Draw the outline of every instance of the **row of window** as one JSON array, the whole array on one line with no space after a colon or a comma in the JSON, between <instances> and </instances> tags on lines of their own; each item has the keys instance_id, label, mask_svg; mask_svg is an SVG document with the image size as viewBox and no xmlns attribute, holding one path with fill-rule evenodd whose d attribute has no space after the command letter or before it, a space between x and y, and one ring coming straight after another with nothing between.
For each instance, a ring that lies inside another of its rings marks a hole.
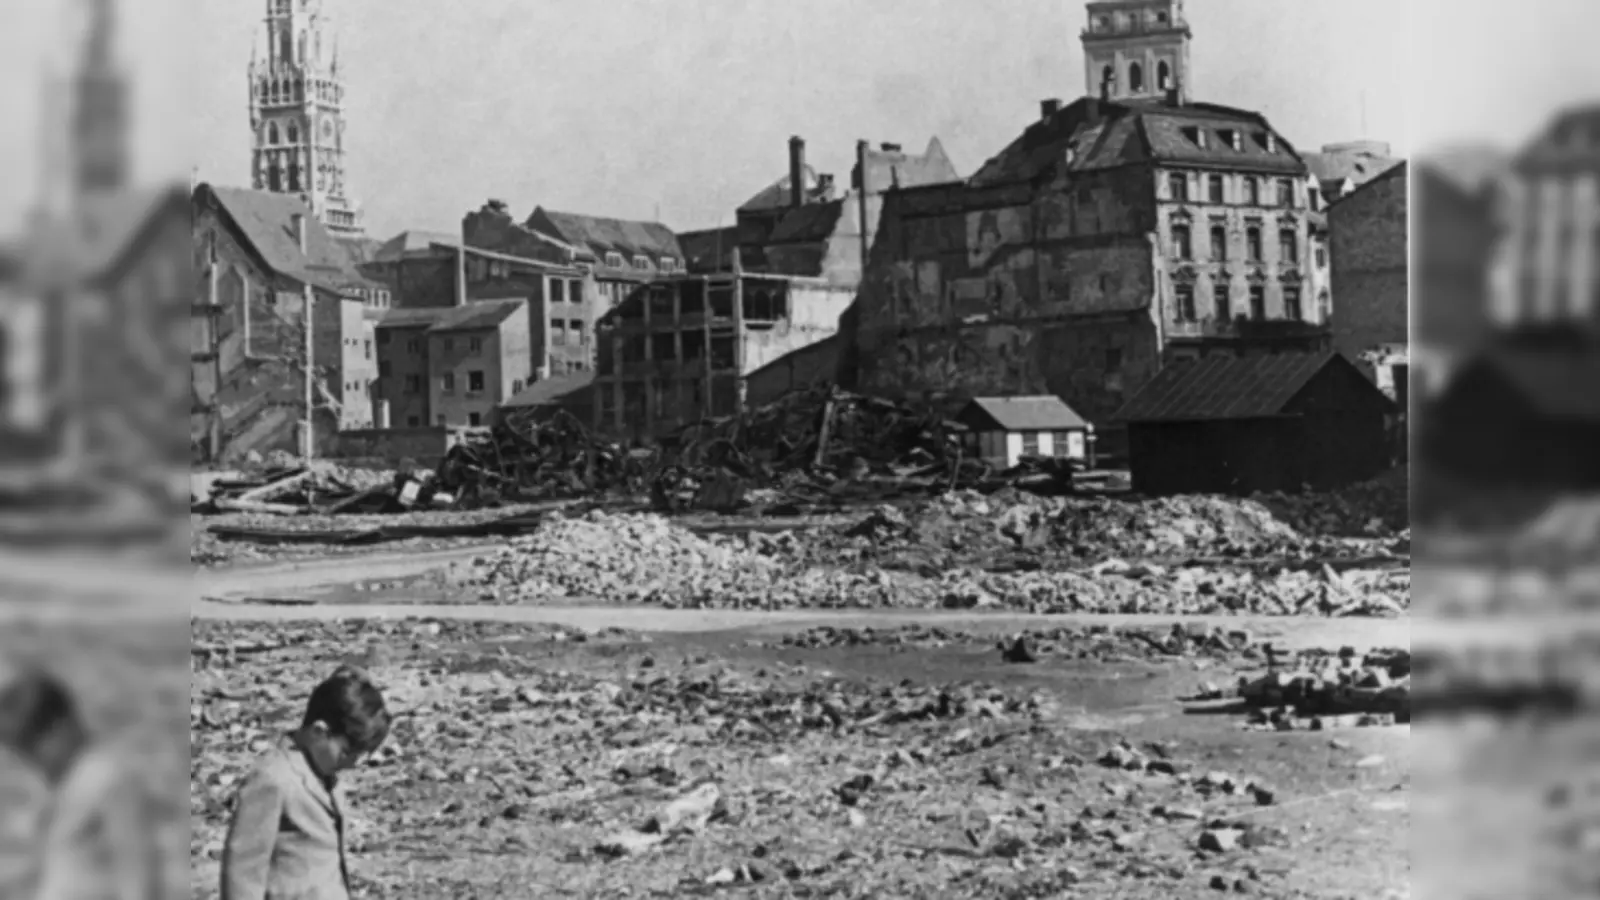
<instances>
[{"instance_id":1,"label":"row of window","mask_svg":"<svg viewBox=\"0 0 1600 900\"><path fill-rule=\"evenodd\" d=\"M1170 228L1172 258L1186 261L1195 259L1191 227L1184 223L1174 223ZM1292 228L1279 229L1278 240L1278 258L1280 262L1294 264L1300 261L1299 238L1297 230ZM1209 231L1210 252L1209 259L1215 261L1225 261L1230 258L1228 237L1226 227L1220 224L1214 224ZM1258 226L1250 226L1245 229L1245 260L1254 263L1264 262L1262 229ZM1318 266L1324 265L1321 256L1324 251L1319 247Z\"/></svg>"},{"instance_id":2,"label":"row of window","mask_svg":"<svg viewBox=\"0 0 1600 900\"><path fill-rule=\"evenodd\" d=\"M647 255L633 255L632 262L632 268L643 271L657 271L669 273L681 271L679 261L672 257L661 257L657 259L653 259ZM625 268L627 264L623 253L611 251L605 254L605 266L612 268Z\"/></svg>"},{"instance_id":3,"label":"row of window","mask_svg":"<svg viewBox=\"0 0 1600 900\"><path fill-rule=\"evenodd\" d=\"M1169 22L1168 13L1164 10L1147 11L1143 10L1131 10L1126 12L1119 12L1109 15L1097 15L1091 21L1091 31L1101 33L1132 31L1147 25L1166 26Z\"/></svg>"},{"instance_id":4,"label":"row of window","mask_svg":"<svg viewBox=\"0 0 1600 900\"><path fill-rule=\"evenodd\" d=\"M1238 180L1233 183L1241 187L1239 192L1228 191L1230 178L1222 173L1210 173L1204 177L1204 202L1218 205L1229 203L1258 207L1263 206L1263 183L1270 180L1258 176L1246 175L1235 176ZM1195 176L1185 172L1171 172L1167 177L1169 199L1180 202L1194 202L1200 197L1193 189ZM1275 187L1274 202L1277 207L1294 208L1296 204L1296 180L1291 178L1279 178L1272 181Z\"/></svg>"},{"instance_id":5,"label":"row of window","mask_svg":"<svg viewBox=\"0 0 1600 900\"><path fill-rule=\"evenodd\" d=\"M1196 289L1193 284L1181 283L1174 286L1176 306L1175 315L1179 322L1197 322L1199 318L1196 302ZM1218 321L1230 321L1236 317L1231 286L1227 284L1217 284L1212 287L1213 318ZM1260 321L1267 319L1265 285L1253 284L1248 287L1246 312L1251 319ZM1293 286L1285 286L1282 291L1284 310L1283 318L1293 321L1304 320L1301 289Z\"/></svg>"}]
</instances>

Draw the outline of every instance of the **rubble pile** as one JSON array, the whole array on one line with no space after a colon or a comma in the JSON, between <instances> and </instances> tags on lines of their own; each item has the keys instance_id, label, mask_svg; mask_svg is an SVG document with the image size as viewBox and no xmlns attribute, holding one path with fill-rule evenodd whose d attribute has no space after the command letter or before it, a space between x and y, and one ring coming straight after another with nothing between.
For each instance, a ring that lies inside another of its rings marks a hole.
<instances>
[{"instance_id":1,"label":"rubble pile","mask_svg":"<svg viewBox=\"0 0 1600 900\"><path fill-rule=\"evenodd\" d=\"M950 627L919 625L886 628L823 626L786 634L766 644L774 647L808 649L872 647L917 651L954 646L994 644L1007 662L1027 662L1051 660L1113 662L1133 660L1166 661L1179 657L1227 661L1263 660L1268 645L1255 641L1248 631L1233 629L1214 629L1204 625L1181 625L1166 629L1154 627L1064 626L1045 629L1027 629L1006 634L997 644L995 634Z\"/></svg>"},{"instance_id":2,"label":"rubble pile","mask_svg":"<svg viewBox=\"0 0 1600 900\"><path fill-rule=\"evenodd\" d=\"M459 508L495 506L503 502L579 496L616 491L638 494L647 484L654 461L653 453L631 451L597 437L581 422L564 410L549 415L515 414L487 429L473 432L449 449L432 476L437 489L452 496L452 504Z\"/></svg>"},{"instance_id":3,"label":"rubble pile","mask_svg":"<svg viewBox=\"0 0 1600 900\"><path fill-rule=\"evenodd\" d=\"M1347 646L1334 653L1318 650L1306 651L1283 660L1267 647L1269 672L1254 678L1241 677L1232 692L1206 685L1192 701L1237 701L1250 712L1251 725L1279 731L1330 729L1340 727L1410 723L1411 710L1411 655L1408 650L1384 649L1362 654Z\"/></svg>"},{"instance_id":4,"label":"rubble pile","mask_svg":"<svg viewBox=\"0 0 1600 900\"><path fill-rule=\"evenodd\" d=\"M1046 563L1073 564L1112 559L1218 559L1335 557L1374 552L1373 547L1344 540L1308 537L1279 519L1268 507L1255 501L1209 496L1185 496L1150 499L1130 499L1087 496L1048 497L1010 490L987 495L961 490L905 506L881 505L855 526L842 531L814 533L811 551L817 560L853 560L890 568L934 570L956 563L994 568L1033 568Z\"/></svg>"},{"instance_id":5,"label":"rubble pile","mask_svg":"<svg viewBox=\"0 0 1600 900\"><path fill-rule=\"evenodd\" d=\"M1410 517L1409 481L1405 468L1334 492L1277 493L1256 495L1251 499L1271 510L1274 515L1302 534L1313 535L1378 537L1409 531Z\"/></svg>"},{"instance_id":6,"label":"rubble pile","mask_svg":"<svg viewBox=\"0 0 1600 900\"><path fill-rule=\"evenodd\" d=\"M1346 616L1395 616L1410 608L1410 570L1351 570L1340 573L1326 567L1319 571L1281 570L1274 572L1214 568L1103 565L1088 570L1060 571L989 572L981 570L953 570L940 575L932 583L938 598L935 604L947 608L1005 608L1043 614L1069 613L1226 614Z\"/></svg>"},{"instance_id":7,"label":"rubble pile","mask_svg":"<svg viewBox=\"0 0 1600 900\"><path fill-rule=\"evenodd\" d=\"M1327 775L1272 763L1273 781L1241 765L1232 751L1163 728L1161 740L1125 728L1084 730L1077 700L1042 688L969 682L946 674L909 680L848 677L764 659L724 658L701 644L674 644L672 637L606 640L501 623L391 620L317 623L194 623L191 628L190 860L194 885L215 885L231 797L253 755L297 722L306 689L335 666L357 655L399 711L385 746L345 776L347 835L358 895L402 899L527 895L531 881L550 896L701 895L725 887L810 895L849 893L876 896L1121 896L1133 884L1152 896L1200 896L1219 880L1267 896L1289 896L1306 882L1271 861L1278 849L1374 825L1370 819L1315 820L1318 834L1302 834L1276 813L1271 827L1250 825L1251 812L1313 796ZM1362 896L1377 896L1373 884L1341 871L1339 884ZM1388 773L1365 768L1361 781L1376 783Z\"/></svg>"},{"instance_id":8,"label":"rubble pile","mask_svg":"<svg viewBox=\"0 0 1600 900\"><path fill-rule=\"evenodd\" d=\"M893 605L896 598L889 578L817 569L796 569L751 549L738 538L698 535L656 514L622 515L593 511L581 517L552 516L533 532L471 562L456 583L478 589L481 599L497 602L557 602L574 600L653 604L671 607L785 608Z\"/></svg>"},{"instance_id":9,"label":"rubble pile","mask_svg":"<svg viewBox=\"0 0 1600 900\"><path fill-rule=\"evenodd\" d=\"M958 567L927 577L868 568L818 566L793 562L795 535L700 536L656 514L626 515L592 511L580 517L550 516L534 531L447 574L452 584L475 589L479 599L497 603L590 601L698 608L1001 608L1034 612L1303 614L1333 616L1398 614L1409 606L1409 574L1407 570L1337 572L1333 570L1257 572L1246 569L1179 568L1111 563L1078 570L992 572Z\"/></svg>"},{"instance_id":10,"label":"rubble pile","mask_svg":"<svg viewBox=\"0 0 1600 900\"><path fill-rule=\"evenodd\" d=\"M340 513L385 512L394 507L391 501L397 485L405 477L392 471L343 466L329 461L315 461L309 466L286 459L274 459L272 466L264 464L242 472L192 473L190 480L190 504L192 512L203 514L226 512L277 515L295 515L308 512Z\"/></svg>"}]
</instances>

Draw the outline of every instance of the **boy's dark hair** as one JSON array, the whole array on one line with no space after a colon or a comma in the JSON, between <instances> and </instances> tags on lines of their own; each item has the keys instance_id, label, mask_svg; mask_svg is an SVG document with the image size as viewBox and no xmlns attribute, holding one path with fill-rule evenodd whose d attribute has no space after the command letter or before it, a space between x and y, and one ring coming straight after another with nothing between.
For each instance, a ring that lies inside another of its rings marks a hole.
<instances>
[{"instance_id":1,"label":"boy's dark hair","mask_svg":"<svg viewBox=\"0 0 1600 900\"><path fill-rule=\"evenodd\" d=\"M304 724L322 721L331 733L346 739L354 750L365 753L375 750L383 743L389 730L390 718L381 691L365 673L353 666L342 666L313 690L305 711Z\"/></svg>"},{"instance_id":2,"label":"boy's dark hair","mask_svg":"<svg viewBox=\"0 0 1600 900\"><path fill-rule=\"evenodd\" d=\"M71 690L54 674L42 669L29 667L0 688L0 740L23 752L32 751L46 737L66 729L82 730L84 726L77 702Z\"/></svg>"}]
</instances>

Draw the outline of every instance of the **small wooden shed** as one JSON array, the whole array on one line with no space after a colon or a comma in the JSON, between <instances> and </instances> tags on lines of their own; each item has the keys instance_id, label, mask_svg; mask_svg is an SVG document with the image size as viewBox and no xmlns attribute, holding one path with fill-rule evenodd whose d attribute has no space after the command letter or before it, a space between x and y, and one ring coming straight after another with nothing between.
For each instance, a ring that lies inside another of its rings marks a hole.
<instances>
[{"instance_id":1,"label":"small wooden shed","mask_svg":"<svg viewBox=\"0 0 1600 900\"><path fill-rule=\"evenodd\" d=\"M1600 485L1600 354L1584 348L1495 347L1462 364L1446 387L1419 411L1418 445L1429 465L1476 484L1588 490Z\"/></svg>"},{"instance_id":2,"label":"small wooden shed","mask_svg":"<svg viewBox=\"0 0 1600 900\"><path fill-rule=\"evenodd\" d=\"M1058 397L1051 395L973 398L956 416L956 421L968 428L966 453L1004 469L1014 466L1025 456L1068 458L1088 461L1092 459L1093 426Z\"/></svg>"},{"instance_id":3,"label":"small wooden shed","mask_svg":"<svg viewBox=\"0 0 1600 900\"><path fill-rule=\"evenodd\" d=\"M1398 407L1349 360L1336 352L1296 352L1242 357L1215 357L1168 364L1121 408L1113 419L1127 424L1132 487L1143 494L1236 493L1297 490L1304 486L1326 489L1374 477L1395 463L1397 445L1394 439Z\"/></svg>"}]
</instances>

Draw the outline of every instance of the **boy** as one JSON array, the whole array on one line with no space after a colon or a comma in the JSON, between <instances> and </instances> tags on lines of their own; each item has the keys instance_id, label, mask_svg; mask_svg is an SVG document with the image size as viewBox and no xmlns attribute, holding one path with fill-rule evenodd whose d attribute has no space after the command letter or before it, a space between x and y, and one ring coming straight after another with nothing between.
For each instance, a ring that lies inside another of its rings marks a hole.
<instances>
[{"instance_id":1,"label":"boy","mask_svg":"<svg viewBox=\"0 0 1600 900\"><path fill-rule=\"evenodd\" d=\"M351 666L343 666L313 690L300 729L288 735L262 757L241 784L223 854L221 900L272 900L279 897L300 900L348 900L350 895L344 845L343 818L335 792L337 773L356 764L363 756L381 746L391 723L381 692L363 672Z\"/></svg>"},{"instance_id":2,"label":"boy","mask_svg":"<svg viewBox=\"0 0 1600 900\"><path fill-rule=\"evenodd\" d=\"M113 741L93 741L72 693L56 676L40 668L28 667L13 673L0 692L0 743L42 778L51 795L41 831L44 839L33 896L40 900L146 900L160 896L158 853L147 822L142 821L143 808L126 750Z\"/></svg>"}]
</instances>

